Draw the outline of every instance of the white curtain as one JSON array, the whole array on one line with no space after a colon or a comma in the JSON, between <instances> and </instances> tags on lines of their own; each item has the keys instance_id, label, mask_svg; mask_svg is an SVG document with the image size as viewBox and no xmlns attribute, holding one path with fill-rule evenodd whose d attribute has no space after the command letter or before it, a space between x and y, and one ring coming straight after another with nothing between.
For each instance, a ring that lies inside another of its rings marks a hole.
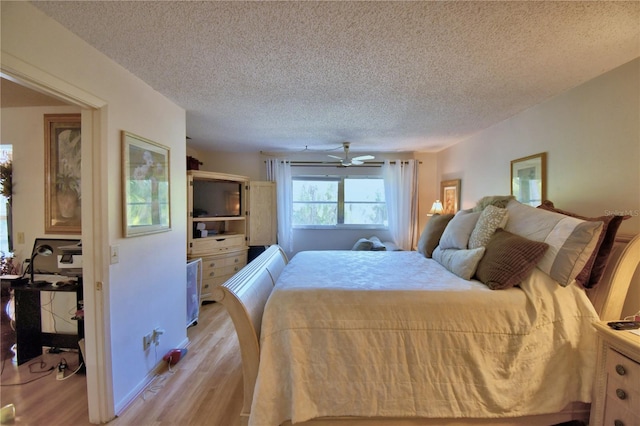
<instances>
[{"instance_id":1,"label":"white curtain","mask_svg":"<svg viewBox=\"0 0 640 426\"><path fill-rule=\"evenodd\" d=\"M290 161L277 159L268 159L266 163L267 171L267 180L276 182L277 206L277 241L281 248L289 255L292 250L292 228L291 224L292 210L292 190L291 167Z\"/></svg>"},{"instance_id":2,"label":"white curtain","mask_svg":"<svg viewBox=\"0 0 640 426\"><path fill-rule=\"evenodd\" d=\"M385 188L385 196L388 214L388 227L395 244L404 250L412 250L417 243L418 185L418 169L416 160L398 160L392 161L386 160L382 166Z\"/></svg>"}]
</instances>

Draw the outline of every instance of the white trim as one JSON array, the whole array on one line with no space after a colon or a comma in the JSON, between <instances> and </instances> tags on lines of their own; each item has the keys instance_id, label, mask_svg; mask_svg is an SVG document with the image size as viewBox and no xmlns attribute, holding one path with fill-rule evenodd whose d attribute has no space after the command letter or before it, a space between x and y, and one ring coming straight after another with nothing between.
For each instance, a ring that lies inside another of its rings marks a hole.
<instances>
[{"instance_id":1,"label":"white trim","mask_svg":"<svg viewBox=\"0 0 640 426\"><path fill-rule=\"evenodd\" d=\"M6 51L2 50L0 54L2 75L9 80L16 81L32 89L52 96L68 103L86 108L93 108L98 109L107 105L107 102L101 99L34 66L25 62Z\"/></svg>"},{"instance_id":2,"label":"white trim","mask_svg":"<svg viewBox=\"0 0 640 426\"><path fill-rule=\"evenodd\" d=\"M107 139L105 135L107 102L4 51L0 53L0 73L3 77L20 83L30 88L82 108L82 137L83 141L82 158L82 193L93 195L82 198L82 223L83 257L91 260L83 265L83 298L85 305L85 360L86 368L89 421L96 424L105 423L114 418L113 386L111 366L110 343L108 308L109 299L104 294L104 290L96 291L98 283L108 282L108 256L103 255L108 221L101 215L106 205L106 191L100 190L105 179L100 160L105 144L101 142Z\"/></svg>"}]
</instances>

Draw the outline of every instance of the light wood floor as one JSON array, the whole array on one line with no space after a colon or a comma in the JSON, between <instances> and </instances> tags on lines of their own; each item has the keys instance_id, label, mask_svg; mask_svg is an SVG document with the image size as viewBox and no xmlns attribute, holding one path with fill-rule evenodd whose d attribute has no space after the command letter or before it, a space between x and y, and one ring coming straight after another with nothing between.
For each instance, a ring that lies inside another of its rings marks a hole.
<instances>
[{"instance_id":1,"label":"light wood floor","mask_svg":"<svg viewBox=\"0 0 640 426\"><path fill-rule=\"evenodd\" d=\"M219 303L201 306L198 324L188 329L190 343L186 357L169 371L163 368L145 392L136 398L119 417L107 424L112 426L135 425L179 425L238 426L242 400L242 375L238 342L232 323L225 309ZM64 381L57 381L55 371L42 373L31 373L29 369L40 371L57 365L61 357L65 358L72 369L77 365L77 354L46 354L18 367L11 359L6 359L1 377L2 384L0 402L2 406L13 402L16 408L16 425L89 426L87 407L85 375L75 375ZM18 386L8 386L14 383L28 382L41 376L46 377Z\"/></svg>"}]
</instances>

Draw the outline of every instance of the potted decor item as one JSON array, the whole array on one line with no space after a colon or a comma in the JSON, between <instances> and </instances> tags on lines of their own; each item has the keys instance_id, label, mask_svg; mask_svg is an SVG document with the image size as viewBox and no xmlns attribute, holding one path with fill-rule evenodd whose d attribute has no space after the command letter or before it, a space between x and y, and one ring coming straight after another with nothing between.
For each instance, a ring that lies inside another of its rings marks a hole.
<instances>
[{"instance_id":1,"label":"potted decor item","mask_svg":"<svg viewBox=\"0 0 640 426\"><path fill-rule=\"evenodd\" d=\"M70 219L76 216L77 209L80 198L80 182L78 177L71 173L68 172L58 173L56 180L56 196L59 213L62 218L66 219Z\"/></svg>"}]
</instances>

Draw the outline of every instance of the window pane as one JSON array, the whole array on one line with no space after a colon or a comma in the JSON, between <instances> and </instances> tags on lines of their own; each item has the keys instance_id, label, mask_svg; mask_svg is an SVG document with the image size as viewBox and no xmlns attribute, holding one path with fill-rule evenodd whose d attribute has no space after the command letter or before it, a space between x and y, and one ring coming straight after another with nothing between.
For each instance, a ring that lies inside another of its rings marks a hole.
<instances>
[{"instance_id":1,"label":"window pane","mask_svg":"<svg viewBox=\"0 0 640 426\"><path fill-rule=\"evenodd\" d=\"M345 190L345 202L354 202L358 201L363 202L380 202L384 203L385 200L384 195L384 179L348 179L350 178L344 180Z\"/></svg>"},{"instance_id":2,"label":"window pane","mask_svg":"<svg viewBox=\"0 0 640 426\"><path fill-rule=\"evenodd\" d=\"M387 214L386 205L383 203L349 203L345 202L344 223L347 224L368 224L387 225Z\"/></svg>"},{"instance_id":3,"label":"window pane","mask_svg":"<svg viewBox=\"0 0 640 426\"><path fill-rule=\"evenodd\" d=\"M293 180L293 214L292 221L293 225L336 225L338 214L338 181L324 180Z\"/></svg>"},{"instance_id":4,"label":"window pane","mask_svg":"<svg viewBox=\"0 0 640 426\"><path fill-rule=\"evenodd\" d=\"M336 225L337 221L337 203L303 203L293 202L293 216L292 221L293 225Z\"/></svg>"},{"instance_id":5,"label":"window pane","mask_svg":"<svg viewBox=\"0 0 640 426\"><path fill-rule=\"evenodd\" d=\"M294 202L325 201L337 202L338 198L338 181L327 181L321 180L317 181L311 180L293 180L293 198Z\"/></svg>"},{"instance_id":6,"label":"window pane","mask_svg":"<svg viewBox=\"0 0 640 426\"><path fill-rule=\"evenodd\" d=\"M384 194L384 180L371 178L363 179L348 178L344 180L345 190L344 224L372 224L382 225L387 223L387 213Z\"/></svg>"}]
</instances>

